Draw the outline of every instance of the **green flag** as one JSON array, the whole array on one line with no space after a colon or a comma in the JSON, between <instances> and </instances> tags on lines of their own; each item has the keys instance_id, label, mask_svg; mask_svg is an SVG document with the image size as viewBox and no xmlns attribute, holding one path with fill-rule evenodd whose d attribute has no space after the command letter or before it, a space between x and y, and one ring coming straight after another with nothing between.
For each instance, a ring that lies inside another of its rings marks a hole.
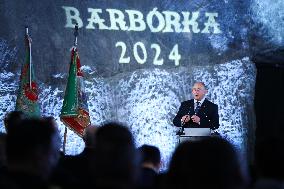
<instances>
[{"instance_id":1,"label":"green flag","mask_svg":"<svg viewBox=\"0 0 284 189\"><path fill-rule=\"evenodd\" d=\"M15 110L23 112L27 117L40 117L40 108L38 102L38 87L36 82L35 81L34 71L33 68L31 52L31 39L28 33L28 28L26 28L25 42L26 50L26 58L21 70L20 81L18 93L17 97Z\"/></svg>"},{"instance_id":2,"label":"green flag","mask_svg":"<svg viewBox=\"0 0 284 189\"><path fill-rule=\"evenodd\" d=\"M67 84L62 108L60 117L62 122L69 128L82 137L84 132L85 128L90 125L90 119L88 107L87 102L87 97L85 92L83 76L81 69L80 61L77 49L76 47L72 47L71 54L71 60L70 64L68 80Z\"/></svg>"}]
</instances>

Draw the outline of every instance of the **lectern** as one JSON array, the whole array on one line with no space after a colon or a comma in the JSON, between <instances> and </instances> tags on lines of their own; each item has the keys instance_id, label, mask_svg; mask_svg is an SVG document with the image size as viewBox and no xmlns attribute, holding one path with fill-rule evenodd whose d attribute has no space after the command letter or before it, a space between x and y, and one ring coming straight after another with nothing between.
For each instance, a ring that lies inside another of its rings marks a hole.
<instances>
[{"instance_id":1,"label":"lectern","mask_svg":"<svg viewBox=\"0 0 284 189\"><path fill-rule=\"evenodd\" d=\"M181 131L178 133L179 137L179 143L180 143L187 140L191 140L191 141L203 139L201 138L206 137L210 137L211 135L211 129L209 128L183 128L182 131Z\"/></svg>"}]
</instances>

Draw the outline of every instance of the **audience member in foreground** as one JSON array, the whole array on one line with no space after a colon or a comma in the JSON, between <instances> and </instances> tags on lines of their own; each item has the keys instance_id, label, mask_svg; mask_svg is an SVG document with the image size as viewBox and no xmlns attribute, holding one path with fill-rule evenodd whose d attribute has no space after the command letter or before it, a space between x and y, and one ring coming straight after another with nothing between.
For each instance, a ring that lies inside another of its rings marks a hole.
<instances>
[{"instance_id":1,"label":"audience member in foreground","mask_svg":"<svg viewBox=\"0 0 284 189\"><path fill-rule=\"evenodd\" d=\"M143 145L139 148L138 149L139 153L141 156L141 168L139 180L138 185L139 188L155 188L157 184L157 178L158 174L161 164L161 157L159 149L157 147L149 145Z\"/></svg>"},{"instance_id":2,"label":"audience member in foreground","mask_svg":"<svg viewBox=\"0 0 284 189\"><path fill-rule=\"evenodd\" d=\"M46 119L26 119L19 121L15 127L8 132L6 144L7 166L7 170L0 178L0 189L13 188L21 189L30 188L48 188L48 179L51 172L58 162L59 154L60 140L55 123L52 119L44 118Z\"/></svg>"},{"instance_id":3,"label":"audience member in foreground","mask_svg":"<svg viewBox=\"0 0 284 189\"><path fill-rule=\"evenodd\" d=\"M137 153L134 145L134 141L131 133L128 128L118 123L108 123L98 128L96 132L95 141L95 158L93 168L93 179L95 188L109 188L124 189L133 188L137 179L138 166Z\"/></svg>"},{"instance_id":4,"label":"audience member in foreground","mask_svg":"<svg viewBox=\"0 0 284 189\"><path fill-rule=\"evenodd\" d=\"M171 161L167 177L167 182L166 186L169 188L186 189L184 188L197 189L207 189L211 188L218 189L238 189L246 187L247 182L246 175L239 162L237 154L233 147L230 143L223 139L215 137L208 137L208 138L195 141L187 141L180 144L174 153Z\"/></svg>"},{"instance_id":5,"label":"audience member in foreground","mask_svg":"<svg viewBox=\"0 0 284 189\"><path fill-rule=\"evenodd\" d=\"M25 118L25 114L23 112L19 111L14 111L7 113L5 116L4 121L4 125L7 133L12 129L16 127L20 122L21 121Z\"/></svg>"},{"instance_id":6,"label":"audience member in foreground","mask_svg":"<svg viewBox=\"0 0 284 189\"><path fill-rule=\"evenodd\" d=\"M2 173L6 168L6 134L4 133L0 133L0 176Z\"/></svg>"},{"instance_id":7,"label":"audience member in foreground","mask_svg":"<svg viewBox=\"0 0 284 189\"><path fill-rule=\"evenodd\" d=\"M93 171L91 165L94 160L95 136L96 131L98 127L90 126L85 129L83 139L85 143L85 147L83 151L79 154L74 156L75 155L68 155L62 154L57 167L53 173L51 179L51 184L62 188L80 188L84 186L88 185L89 180L92 180L91 176Z\"/></svg>"}]
</instances>

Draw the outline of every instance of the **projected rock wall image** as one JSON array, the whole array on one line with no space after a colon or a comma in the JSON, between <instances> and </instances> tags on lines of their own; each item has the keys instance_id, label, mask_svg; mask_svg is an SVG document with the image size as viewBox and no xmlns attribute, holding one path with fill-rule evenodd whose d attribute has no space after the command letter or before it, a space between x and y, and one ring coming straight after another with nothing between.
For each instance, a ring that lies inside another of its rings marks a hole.
<instances>
[{"instance_id":1,"label":"projected rock wall image","mask_svg":"<svg viewBox=\"0 0 284 189\"><path fill-rule=\"evenodd\" d=\"M172 122L181 102L191 98L191 87L195 81L203 81L209 87L207 98L219 106L220 126L218 132L234 144L244 156L251 156L253 147L255 123L253 104L256 69L250 55L260 50L283 48L283 28L281 24L283 1L275 1L273 6L266 6L267 1L197 1L180 1L160 0L132 1L128 0L112 1L62 1L42 2L34 0L24 1L3 0L0 6L0 96L0 115L1 121L7 112L14 110L21 65L24 60L24 25L29 25L32 42L33 63L40 90L39 99L43 116L54 116L59 126L63 141L64 126L59 119L67 79L70 51L74 38L73 34L75 22L79 24L78 48L85 79L85 85L92 125L99 125L107 121L119 121L125 123L133 133L137 147L145 143L158 146L161 150L165 167L167 166L172 153L179 142L176 134L177 128L173 126ZM78 154L85 147L82 139L68 129L66 148L66 154ZM0 131L5 132L2 121Z\"/></svg>"},{"instance_id":2,"label":"projected rock wall image","mask_svg":"<svg viewBox=\"0 0 284 189\"><path fill-rule=\"evenodd\" d=\"M271 50L280 48L283 49L284 43L284 28L283 24L284 14L284 2L280 0L275 1L274 0L272 4L270 1L253 0L250 5L250 9L252 16L252 21L253 26L252 28L253 36L256 40L251 39L252 46L255 52L259 50Z\"/></svg>"}]
</instances>

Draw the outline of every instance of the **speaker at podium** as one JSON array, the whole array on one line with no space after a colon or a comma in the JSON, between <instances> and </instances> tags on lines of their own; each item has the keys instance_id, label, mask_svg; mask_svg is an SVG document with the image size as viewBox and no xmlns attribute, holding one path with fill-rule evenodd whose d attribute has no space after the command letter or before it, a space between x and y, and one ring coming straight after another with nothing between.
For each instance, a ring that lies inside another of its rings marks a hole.
<instances>
[{"instance_id":1,"label":"speaker at podium","mask_svg":"<svg viewBox=\"0 0 284 189\"><path fill-rule=\"evenodd\" d=\"M179 143L190 140L190 141L194 141L202 139L204 137L210 137L211 135L211 129L209 128L181 128L181 130L176 134L179 135Z\"/></svg>"}]
</instances>

